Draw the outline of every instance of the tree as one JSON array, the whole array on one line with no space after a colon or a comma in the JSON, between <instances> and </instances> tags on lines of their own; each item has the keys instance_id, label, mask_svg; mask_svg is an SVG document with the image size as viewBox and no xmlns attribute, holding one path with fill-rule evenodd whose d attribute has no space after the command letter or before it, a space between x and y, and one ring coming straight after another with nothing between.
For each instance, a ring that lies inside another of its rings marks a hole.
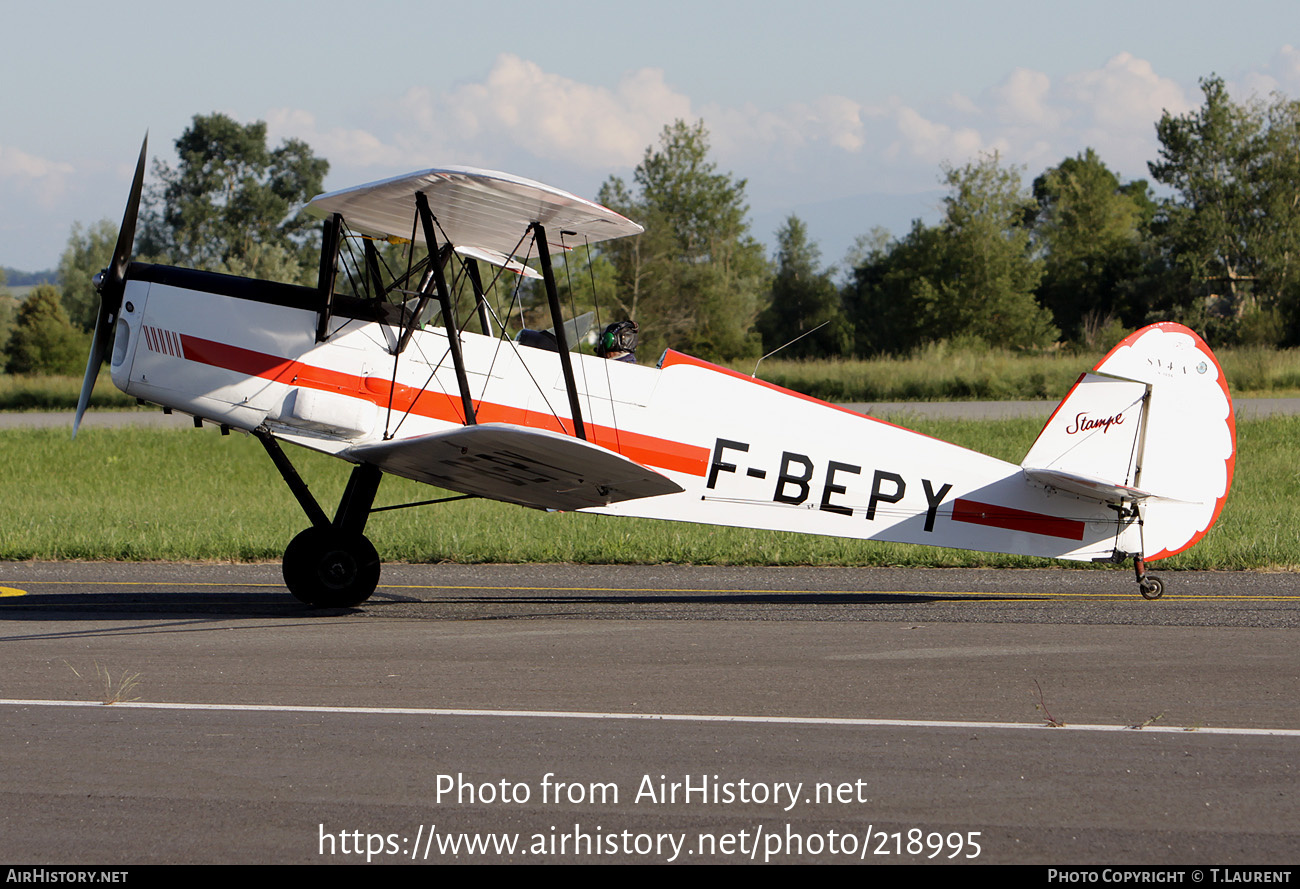
<instances>
[{"instance_id":1,"label":"tree","mask_svg":"<svg viewBox=\"0 0 1300 889\"><path fill-rule=\"evenodd\" d=\"M1259 230L1259 250L1264 258L1264 280L1256 292L1260 294L1267 310L1275 311L1290 329L1285 335L1292 344L1300 343L1300 186L1300 102L1276 97L1266 111L1266 128L1262 137L1261 162L1257 175L1260 218L1268 223Z\"/></svg>"},{"instance_id":2,"label":"tree","mask_svg":"<svg viewBox=\"0 0 1300 889\"><path fill-rule=\"evenodd\" d=\"M1205 101L1200 109L1176 117L1166 112L1157 125L1161 160L1148 164L1152 177L1176 190L1176 196L1162 204L1157 222L1163 248L1188 282L1185 297L1171 308L1174 314L1218 324L1222 337L1234 339L1265 317L1264 339L1281 337L1280 327L1266 320L1287 318L1292 341L1300 337L1297 259L1300 254L1300 202L1294 185L1300 169L1300 104L1275 95L1271 102L1233 103L1221 78L1212 76L1200 82Z\"/></svg>"},{"instance_id":3,"label":"tree","mask_svg":"<svg viewBox=\"0 0 1300 889\"><path fill-rule=\"evenodd\" d=\"M89 346L89 338L75 329L64 311L57 288L47 284L38 286L31 291L19 310L7 346L6 372L13 374L62 374L77 375L83 371Z\"/></svg>"},{"instance_id":4,"label":"tree","mask_svg":"<svg viewBox=\"0 0 1300 889\"><path fill-rule=\"evenodd\" d=\"M709 141L702 121L691 126L680 120L662 130L659 148L649 146L633 177L639 191L634 195L620 178L611 178L600 190L599 201L646 226L646 235L601 244L601 252L614 265L617 303L641 328L642 341L651 352L668 344L709 357L724 358L758 355L759 341L752 329L770 273L761 246L749 234L744 196L745 182L716 171L716 165L708 160Z\"/></svg>"},{"instance_id":5,"label":"tree","mask_svg":"<svg viewBox=\"0 0 1300 889\"><path fill-rule=\"evenodd\" d=\"M716 173L716 164L707 161L709 148L708 135L701 120L692 126L679 120L662 132L658 152L648 147L642 162L635 170L634 179L641 190L641 198L647 209L671 221L679 253L682 259L696 260L708 257L719 259L715 254L747 236L746 209L744 201L745 180L734 181L730 174Z\"/></svg>"},{"instance_id":6,"label":"tree","mask_svg":"<svg viewBox=\"0 0 1300 889\"><path fill-rule=\"evenodd\" d=\"M943 225L944 265L947 273L943 280L932 282L932 295L924 295L924 323L933 339L970 335L989 344L1024 348L1047 345L1060 333L1052 326L1050 313L1036 303L1034 293L1042 273L1041 262L1032 257L1029 231L1024 223L1032 203L1021 187L1019 170L1002 167L995 152L959 169L947 167L944 177L950 189Z\"/></svg>"},{"instance_id":7,"label":"tree","mask_svg":"<svg viewBox=\"0 0 1300 889\"><path fill-rule=\"evenodd\" d=\"M595 247L583 243L556 258L555 272L557 277L557 288L561 306L568 308L573 318L591 311L595 314L593 325L598 321L603 326L611 321L611 307L605 302L615 291L615 269L609 258ZM533 326L548 328L552 326L543 286L534 286L527 290L520 288L520 299L534 319ZM513 280L515 276L507 274L504 287L513 289L515 284L523 282Z\"/></svg>"},{"instance_id":8,"label":"tree","mask_svg":"<svg viewBox=\"0 0 1300 889\"><path fill-rule=\"evenodd\" d=\"M161 184L151 189L142 221L141 253L158 255L169 262L213 270L313 283L317 268L316 241L317 224L300 212L303 205L322 190L329 162L314 156L306 142L290 138L273 151L267 147L264 121L243 125L220 113L198 116L176 142L179 167L156 161L155 173Z\"/></svg>"},{"instance_id":9,"label":"tree","mask_svg":"<svg viewBox=\"0 0 1300 889\"><path fill-rule=\"evenodd\" d=\"M0 352L4 351L7 347L14 320L17 305L17 301L10 295L6 286L6 274L3 268L0 268Z\"/></svg>"},{"instance_id":10,"label":"tree","mask_svg":"<svg viewBox=\"0 0 1300 889\"><path fill-rule=\"evenodd\" d=\"M866 250L845 290L844 299L855 333L854 353L866 357L883 354L907 354L928 339L921 316L924 297L934 288L930 282L940 279L945 273L943 266L943 233L942 228L925 226L919 219L914 221L910 232L900 240L886 240L878 229L872 243L858 245Z\"/></svg>"},{"instance_id":11,"label":"tree","mask_svg":"<svg viewBox=\"0 0 1300 889\"><path fill-rule=\"evenodd\" d=\"M74 223L69 239L60 260L58 272L63 304L72 323L84 331L93 331L98 314L99 296L93 285L93 277L110 264L118 233L118 226L107 218L84 229L79 221Z\"/></svg>"},{"instance_id":12,"label":"tree","mask_svg":"<svg viewBox=\"0 0 1300 889\"><path fill-rule=\"evenodd\" d=\"M1042 261L1034 257L1027 227L1032 201L1021 188L1019 170L1002 168L995 153L959 168L944 167L949 194L945 199L945 218L938 227L927 227L918 220L904 239L872 248L845 293L858 334L857 351L864 355L907 352L926 342L958 338L1012 348L1040 347L1051 343L1060 332L1051 324L1051 313L1036 303L1034 293L1042 272Z\"/></svg>"},{"instance_id":13,"label":"tree","mask_svg":"<svg viewBox=\"0 0 1300 889\"><path fill-rule=\"evenodd\" d=\"M795 215L791 215L777 233L778 246L777 269L771 285L769 304L759 317L757 326L763 338L764 353L783 347L782 357L825 357L845 354L852 346L852 326L845 315L839 292L833 281L833 272L821 270L819 247L808 241L806 225ZM802 334L807 334L793 343L789 341Z\"/></svg>"},{"instance_id":14,"label":"tree","mask_svg":"<svg viewBox=\"0 0 1300 889\"><path fill-rule=\"evenodd\" d=\"M1147 305L1133 285L1142 276L1142 246L1156 207L1149 197L1145 180L1122 184L1091 148L1042 173L1034 182L1033 191L1037 203L1032 232L1044 256L1044 276L1038 290L1038 301L1052 311L1056 325L1081 341L1107 319L1117 319L1129 327L1137 327L1146 319Z\"/></svg>"}]
</instances>

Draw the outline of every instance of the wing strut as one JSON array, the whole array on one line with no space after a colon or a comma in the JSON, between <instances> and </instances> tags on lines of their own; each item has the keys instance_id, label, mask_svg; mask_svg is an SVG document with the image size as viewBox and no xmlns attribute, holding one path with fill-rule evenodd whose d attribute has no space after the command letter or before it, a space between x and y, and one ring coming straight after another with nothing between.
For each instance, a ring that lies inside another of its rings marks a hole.
<instances>
[{"instance_id":1,"label":"wing strut","mask_svg":"<svg viewBox=\"0 0 1300 889\"><path fill-rule=\"evenodd\" d=\"M321 294L321 308L315 342L320 343L327 341L329 323L332 316L334 291L337 274L337 258L342 228L342 216L336 213L327 218L323 226L323 237L318 288Z\"/></svg>"},{"instance_id":2,"label":"wing strut","mask_svg":"<svg viewBox=\"0 0 1300 889\"><path fill-rule=\"evenodd\" d=\"M331 525L329 519L310 492L307 486L271 434L260 426L253 433L262 444L293 494L314 526L318 528L327 528Z\"/></svg>"},{"instance_id":3,"label":"wing strut","mask_svg":"<svg viewBox=\"0 0 1300 889\"><path fill-rule=\"evenodd\" d=\"M477 312L483 334L490 337L494 336L488 314L488 307L477 259L467 259L464 264L475 295Z\"/></svg>"},{"instance_id":4,"label":"wing strut","mask_svg":"<svg viewBox=\"0 0 1300 889\"><path fill-rule=\"evenodd\" d=\"M553 323L553 330L557 341L560 359L574 425L575 435L583 441L587 441L577 390L558 293L550 257L545 228L540 222L535 222L531 225L534 230L536 243Z\"/></svg>"},{"instance_id":5,"label":"wing strut","mask_svg":"<svg viewBox=\"0 0 1300 889\"><path fill-rule=\"evenodd\" d=\"M476 417L460 344L459 331L456 326L451 303L450 294L443 268L444 262L432 259L438 255L437 241L433 218L426 195L421 191L415 194L417 210L431 260L430 264L433 274L451 356L463 405L465 425L476 425Z\"/></svg>"}]
</instances>

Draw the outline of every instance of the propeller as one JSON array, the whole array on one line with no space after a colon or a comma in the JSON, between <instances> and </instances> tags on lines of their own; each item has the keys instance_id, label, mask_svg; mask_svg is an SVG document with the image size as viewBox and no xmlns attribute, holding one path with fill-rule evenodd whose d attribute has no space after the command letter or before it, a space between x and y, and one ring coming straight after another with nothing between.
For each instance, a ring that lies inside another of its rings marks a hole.
<instances>
[{"instance_id":1,"label":"propeller","mask_svg":"<svg viewBox=\"0 0 1300 889\"><path fill-rule=\"evenodd\" d=\"M88 406L95 382L105 357L115 321L122 304L126 280L126 272L130 261L146 163L148 137L146 133L141 149L129 198L110 265L94 277L94 284L100 296L100 305L85 374L74 419L72 437L75 439L82 418Z\"/></svg>"}]
</instances>

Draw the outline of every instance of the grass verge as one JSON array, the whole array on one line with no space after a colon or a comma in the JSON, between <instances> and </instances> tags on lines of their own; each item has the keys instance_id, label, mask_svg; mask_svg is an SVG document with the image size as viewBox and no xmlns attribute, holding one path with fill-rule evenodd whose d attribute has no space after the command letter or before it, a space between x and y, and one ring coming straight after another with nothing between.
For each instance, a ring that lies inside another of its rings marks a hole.
<instances>
[{"instance_id":1,"label":"grass verge","mask_svg":"<svg viewBox=\"0 0 1300 889\"><path fill-rule=\"evenodd\" d=\"M1062 399L1082 371L1092 368L1106 353L1078 353L1064 351L1035 355L995 349L980 350L956 349L940 343L927 346L910 356L877 358L869 361L849 360L783 361L771 358L761 364L759 376L766 381L832 402ZM1257 348L1235 348L1216 351L1234 396L1269 397L1295 396L1300 390L1300 351ZM753 370L752 362L734 368L748 375Z\"/></svg>"},{"instance_id":2,"label":"grass verge","mask_svg":"<svg viewBox=\"0 0 1300 889\"><path fill-rule=\"evenodd\" d=\"M0 514L0 560L53 559L189 560L251 561L279 559L287 542L308 523L256 440L240 434L222 438L211 429L85 429L74 444L64 429L20 429L0 432L0 465L5 507ZM367 529L384 559L417 562L567 562L624 564L667 563L746 565L958 566L1035 567L1062 563L1032 558L761 531L562 513L550 514L488 501L467 502L375 514ZM1300 542L1293 530L1300 522L1300 417L1276 417L1238 423L1239 451L1233 491L1217 525L1198 546L1159 565L1179 569L1292 569L1300 565ZM915 421L916 430L1018 463L1039 431L1040 420L1017 419L989 421ZM317 498L332 511L346 481L349 465L322 455L291 448L291 454ZM376 505L408 502L437 496L427 486L388 477Z\"/></svg>"},{"instance_id":3,"label":"grass verge","mask_svg":"<svg viewBox=\"0 0 1300 889\"><path fill-rule=\"evenodd\" d=\"M1083 371L1094 366L1105 353L1057 352L1035 355L995 349L961 349L937 342L906 357L886 357L868 360L763 361L759 374L762 379L831 402L1061 399ZM1217 351L1234 396L1270 397L1293 396L1300 392L1300 350L1237 348ZM0 375L0 410L74 410L81 385L81 377L33 377ZM101 372L91 404L97 407L134 407L135 401L112 386L107 372ZM747 375L753 371L753 364L741 362L733 368Z\"/></svg>"}]
</instances>

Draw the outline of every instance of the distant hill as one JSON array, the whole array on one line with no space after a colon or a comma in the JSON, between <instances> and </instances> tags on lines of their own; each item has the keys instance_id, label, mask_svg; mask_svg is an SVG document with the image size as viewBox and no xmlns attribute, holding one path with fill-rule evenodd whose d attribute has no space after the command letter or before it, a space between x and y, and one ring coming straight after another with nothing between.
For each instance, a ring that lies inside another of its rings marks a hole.
<instances>
[{"instance_id":1,"label":"distant hill","mask_svg":"<svg viewBox=\"0 0 1300 889\"><path fill-rule=\"evenodd\" d=\"M33 272L25 271L4 267L4 285L12 289L30 288L43 283L58 285L58 274L56 269Z\"/></svg>"}]
</instances>

